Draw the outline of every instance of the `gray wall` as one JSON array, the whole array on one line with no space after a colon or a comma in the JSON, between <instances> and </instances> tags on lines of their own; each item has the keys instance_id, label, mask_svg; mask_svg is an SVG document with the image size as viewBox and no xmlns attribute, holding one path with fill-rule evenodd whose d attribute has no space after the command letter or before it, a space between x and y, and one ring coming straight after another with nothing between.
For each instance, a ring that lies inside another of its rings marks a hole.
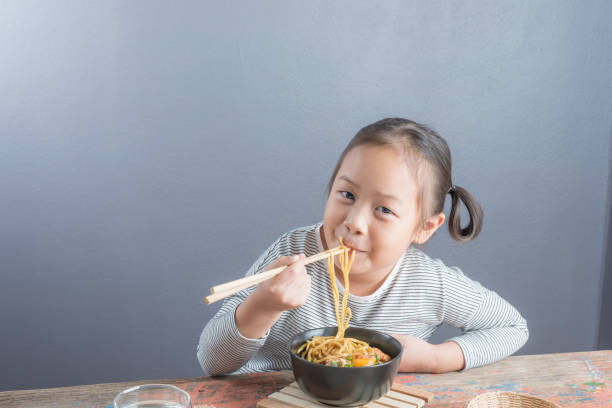
<instances>
[{"instance_id":1,"label":"gray wall","mask_svg":"<svg viewBox=\"0 0 612 408\"><path fill-rule=\"evenodd\" d=\"M604 275L602 289L602 299L600 319L598 339L598 349L612 349L612 167L610 171L608 178L609 182L608 191L608 204L607 223L608 229L606 239L607 248L606 251ZM612 127L610 133L610 157L612 157Z\"/></svg>"},{"instance_id":2,"label":"gray wall","mask_svg":"<svg viewBox=\"0 0 612 408\"><path fill-rule=\"evenodd\" d=\"M30 1L17 0L0 2L0 320L0 389L31 388L139 379L196 376L202 374L194 356L199 332L219 306L206 307L202 300L212 285L240 276L268 244L286 230L321 220L325 185L341 149L361 126L384 117L400 115L430 124L448 140L454 155L455 182L470 189L481 201L486 213L484 232L474 243L459 245L442 230L424 249L508 298L528 319L532 335L521 354L592 350L598 343L607 226L609 149L612 118L612 3L608 1L458 2L272 2Z\"/></svg>"}]
</instances>

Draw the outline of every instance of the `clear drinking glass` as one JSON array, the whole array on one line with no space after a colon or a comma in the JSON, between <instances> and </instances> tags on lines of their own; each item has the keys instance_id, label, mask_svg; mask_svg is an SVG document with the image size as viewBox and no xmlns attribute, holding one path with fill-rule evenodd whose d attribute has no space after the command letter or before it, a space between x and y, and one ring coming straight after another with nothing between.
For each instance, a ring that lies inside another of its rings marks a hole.
<instances>
[{"instance_id":1,"label":"clear drinking glass","mask_svg":"<svg viewBox=\"0 0 612 408\"><path fill-rule=\"evenodd\" d=\"M191 408L190 399L189 394L182 390L174 386L165 384L148 384L134 387L124 390L115 397L113 403L113 408Z\"/></svg>"}]
</instances>

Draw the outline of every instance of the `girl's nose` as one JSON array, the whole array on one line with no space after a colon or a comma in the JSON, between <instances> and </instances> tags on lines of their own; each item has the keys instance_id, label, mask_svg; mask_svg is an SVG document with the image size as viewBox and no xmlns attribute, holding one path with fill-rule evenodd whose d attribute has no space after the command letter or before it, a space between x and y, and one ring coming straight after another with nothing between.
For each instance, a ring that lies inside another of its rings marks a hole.
<instances>
[{"instance_id":1,"label":"girl's nose","mask_svg":"<svg viewBox=\"0 0 612 408\"><path fill-rule=\"evenodd\" d=\"M353 234L363 234L367 233L367 215L363 209L355 208L349 212L343 223L346 229Z\"/></svg>"}]
</instances>

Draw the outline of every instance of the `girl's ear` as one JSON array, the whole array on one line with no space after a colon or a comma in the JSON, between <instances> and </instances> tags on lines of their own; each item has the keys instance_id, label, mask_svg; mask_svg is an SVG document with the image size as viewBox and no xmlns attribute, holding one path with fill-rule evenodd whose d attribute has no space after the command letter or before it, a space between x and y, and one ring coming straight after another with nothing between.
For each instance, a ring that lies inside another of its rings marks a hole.
<instances>
[{"instance_id":1,"label":"girl's ear","mask_svg":"<svg viewBox=\"0 0 612 408\"><path fill-rule=\"evenodd\" d=\"M424 244L433 234L445 221L445 213L438 213L427 218L421 227L417 231L414 238L413 242L417 244Z\"/></svg>"}]
</instances>

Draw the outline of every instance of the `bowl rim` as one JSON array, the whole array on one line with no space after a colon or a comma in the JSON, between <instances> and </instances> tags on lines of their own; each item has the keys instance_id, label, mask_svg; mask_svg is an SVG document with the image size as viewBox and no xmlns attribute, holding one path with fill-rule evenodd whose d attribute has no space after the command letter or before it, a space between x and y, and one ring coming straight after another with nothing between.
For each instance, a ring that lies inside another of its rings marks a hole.
<instances>
[{"instance_id":1,"label":"bowl rim","mask_svg":"<svg viewBox=\"0 0 612 408\"><path fill-rule=\"evenodd\" d=\"M324 367L334 369L341 369L345 370L356 369L376 369L377 367L381 367L389 365L397 359L400 359L403 353L403 345L394 337L382 331L362 327L350 326L347 330L353 328L377 333L387 337L391 342L395 342L399 347L399 353L388 361L380 364L358 367L345 367L329 366L309 361L295 353L291 349L295 338L313 330L337 329L337 326L329 326L325 327L321 327L308 329L296 334L289 339L287 347L291 357L294 357L311 366L316 367Z\"/></svg>"}]
</instances>

